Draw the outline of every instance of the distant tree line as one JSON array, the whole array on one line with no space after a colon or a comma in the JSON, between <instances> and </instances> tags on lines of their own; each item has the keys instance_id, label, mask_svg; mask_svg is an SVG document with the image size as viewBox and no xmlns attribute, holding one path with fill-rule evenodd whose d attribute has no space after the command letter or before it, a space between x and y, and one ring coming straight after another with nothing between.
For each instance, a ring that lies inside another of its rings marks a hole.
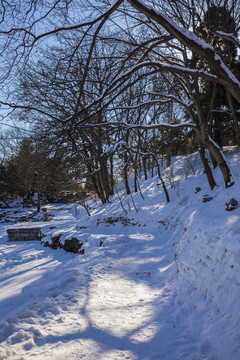
<instances>
[{"instance_id":1,"label":"distant tree line","mask_svg":"<svg viewBox=\"0 0 240 360\"><path fill-rule=\"evenodd\" d=\"M19 143L11 154L7 157L1 159L0 168L0 201L6 202L15 198L21 197L23 206L30 205L36 205L39 212L42 198L46 201L54 201L61 200L61 196L64 191L68 190L69 183L72 185L71 181L78 178L79 167L79 163L74 161L74 157L69 158L66 154L66 149L59 147L52 147L50 143L45 141L34 140L29 137L24 137ZM72 193L78 190L78 196L83 197L84 193L83 189L77 186L71 186Z\"/></svg>"}]
</instances>

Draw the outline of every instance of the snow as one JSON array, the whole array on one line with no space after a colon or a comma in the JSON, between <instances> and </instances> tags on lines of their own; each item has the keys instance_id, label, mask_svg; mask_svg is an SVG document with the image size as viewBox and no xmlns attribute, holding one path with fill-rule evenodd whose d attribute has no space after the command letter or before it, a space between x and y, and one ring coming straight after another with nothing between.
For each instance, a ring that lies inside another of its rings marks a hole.
<instances>
[{"instance_id":1,"label":"snow","mask_svg":"<svg viewBox=\"0 0 240 360\"><path fill-rule=\"evenodd\" d=\"M239 253L240 207L230 212L225 210L225 202L234 196L239 202L240 160L240 151L229 149L224 153L236 180L235 185L226 190L219 169L213 170L218 186L211 192L197 154L175 158L165 177L171 200L167 205L157 175L145 181L143 176L140 182L144 200L138 192L133 194L136 211L130 196L125 196L122 183L118 184L118 191L128 215L123 210L116 195L109 204L102 205L93 198L88 201L90 218L81 204L76 208L76 204L51 204L44 206L53 215L48 222L28 222L27 226L41 226L45 241L58 234L62 234L61 241L72 236L77 237L84 243L85 255L68 253L61 249L55 250L43 246L39 241L19 242L7 242L6 229L10 227L26 227L26 223L0 223L0 360L59 359L115 360L119 359L144 360L162 359L167 360L238 360L240 356L239 298L240 294ZM206 193L214 199L204 204L202 200ZM195 187L200 187L201 191L195 193Z\"/></svg>"},{"instance_id":2,"label":"snow","mask_svg":"<svg viewBox=\"0 0 240 360\"><path fill-rule=\"evenodd\" d=\"M110 155L115 153L117 150L121 150L126 144L126 142L124 141L119 141L117 142L113 145L107 146L104 150L102 154L102 156L106 155Z\"/></svg>"},{"instance_id":3,"label":"snow","mask_svg":"<svg viewBox=\"0 0 240 360\"><path fill-rule=\"evenodd\" d=\"M157 15L161 18L166 20L167 23L171 25L172 28L177 30L178 32L183 34L189 39L194 41L194 42L199 44L203 49L207 49L214 50L214 48L209 44L200 39L199 39L197 35L191 31L176 24L171 18L159 11L156 7L149 5L144 2L140 0L136 1L139 3L142 8L148 10L148 12L152 12ZM134 7L134 3L133 1L133 5Z\"/></svg>"}]
</instances>

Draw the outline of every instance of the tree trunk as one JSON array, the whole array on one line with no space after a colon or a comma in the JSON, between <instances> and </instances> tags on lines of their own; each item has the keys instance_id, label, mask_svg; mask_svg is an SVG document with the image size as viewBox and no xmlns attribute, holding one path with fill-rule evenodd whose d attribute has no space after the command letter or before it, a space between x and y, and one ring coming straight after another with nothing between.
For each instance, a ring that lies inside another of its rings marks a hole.
<instances>
[{"instance_id":1,"label":"tree trunk","mask_svg":"<svg viewBox=\"0 0 240 360\"><path fill-rule=\"evenodd\" d=\"M113 156L111 156L110 159L110 181L111 195L115 194L114 193L114 171L113 160Z\"/></svg>"},{"instance_id":2,"label":"tree trunk","mask_svg":"<svg viewBox=\"0 0 240 360\"><path fill-rule=\"evenodd\" d=\"M38 191L37 205L37 213L41 212L40 211L41 203L41 195Z\"/></svg>"},{"instance_id":3,"label":"tree trunk","mask_svg":"<svg viewBox=\"0 0 240 360\"><path fill-rule=\"evenodd\" d=\"M101 184L99 180L99 175L95 173L96 174L93 174L91 165L87 164L87 168L89 173L89 177L91 178L91 182L96 193L99 198L102 202L103 204L107 202L106 201Z\"/></svg>"},{"instance_id":4,"label":"tree trunk","mask_svg":"<svg viewBox=\"0 0 240 360\"><path fill-rule=\"evenodd\" d=\"M146 166L146 157L143 157L142 162L143 160L143 168L144 172L145 180L148 180L148 178Z\"/></svg>"},{"instance_id":5,"label":"tree trunk","mask_svg":"<svg viewBox=\"0 0 240 360\"><path fill-rule=\"evenodd\" d=\"M164 192L165 194L166 200L169 204L170 201L170 198L168 192L164 181L162 177L161 178L160 168L156 155L154 155L154 157L157 167L158 176L160 180L163 187Z\"/></svg>"},{"instance_id":6,"label":"tree trunk","mask_svg":"<svg viewBox=\"0 0 240 360\"><path fill-rule=\"evenodd\" d=\"M208 134L207 129L206 119L204 115L200 104L198 99L196 97L195 99L196 109L198 114L199 124L197 131L199 138L199 139L205 148L206 147L209 151L214 160L215 160L220 168L221 171L225 182L225 186L228 187L232 186L234 183L231 172L227 164L222 151L220 148L213 140Z\"/></svg>"},{"instance_id":7,"label":"tree trunk","mask_svg":"<svg viewBox=\"0 0 240 360\"><path fill-rule=\"evenodd\" d=\"M167 166L168 168L171 164L171 155L169 151L167 149L166 158L167 162Z\"/></svg>"},{"instance_id":8,"label":"tree trunk","mask_svg":"<svg viewBox=\"0 0 240 360\"><path fill-rule=\"evenodd\" d=\"M134 166L133 164L134 168L134 191L137 192L138 192L137 179L137 162L138 154L136 154L135 157L134 162Z\"/></svg>"},{"instance_id":9,"label":"tree trunk","mask_svg":"<svg viewBox=\"0 0 240 360\"><path fill-rule=\"evenodd\" d=\"M113 194L112 193L109 182L108 170L105 158L101 157L99 163L100 161L100 180L101 178L102 187L105 193L105 197L107 201L109 200L109 196Z\"/></svg>"},{"instance_id":10,"label":"tree trunk","mask_svg":"<svg viewBox=\"0 0 240 360\"><path fill-rule=\"evenodd\" d=\"M216 183L213 176L212 171L210 167L207 159L205 155L205 149L203 145L198 140L199 146L199 151L198 149L200 156L201 160L204 167L204 170L206 174L211 190L213 190L216 185Z\"/></svg>"},{"instance_id":11,"label":"tree trunk","mask_svg":"<svg viewBox=\"0 0 240 360\"><path fill-rule=\"evenodd\" d=\"M129 195L131 193L128 180L127 167L125 167L124 170L124 179L125 187L127 195Z\"/></svg>"},{"instance_id":12,"label":"tree trunk","mask_svg":"<svg viewBox=\"0 0 240 360\"><path fill-rule=\"evenodd\" d=\"M240 130L239 128L237 114L233 103L233 99L230 93L227 90L227 97L231 113L232 113L232 117L234 121L234 127L237 143L240 147Z\"/></svg>"},{"instance_id":13,"label":"tree trunk","mask_svg":"<svg viewBox=\"0 0 240 360\"><path fill-rule=\"evenodd\" d=\"M222 149L222 145L221 130L220 132L221 126L221 116L218 115L214 117L214 125L212 131L212 135L211 137L216 144ZM213 156L211 154L211 158L214 170L217 166L217 162Z\"/></svg>"},{"instance_id":14,"label":"tree trunk","mask_svg":"<svg viewBox=\"0 0 240 360\"><path fill-rule=\"evenodd\" d=\"M151 161L151 176L154 177L154 156Z\"/></svg>"},{"instance_id":15,"label":"tree trunk","mask_svg":"<svg viewBox=\"0 0 240 360\"><path fill-rule=\"evenodd\" d=\"M221 114L217 114L219 115L215 116L214 126L214 130L213 132L214 136L213 138L214 142L216 142L218 146L222 149L222 136L221 132L222 124L222 118Z\"/></svg>"},{"instance_id":16,"label":"tree trunk","mask_svg":"<svg viewBox=\"0 0 240 360\"><path fill-rule=\"evenodd\" d=\"M106 203L108 199L106 199L103 188L101 182L101 180L99 172L96 175L95 180L98 196L101 200L104 205Z\"/></svg>"},{"instance_id":17,"label":"tree trunk","mask_svg":"<svg viewBox=\"0 0 240 360\"><path fill-rule=\"evenodd\" d=\"M221 150L217 144L209 137L207 142L206 145L207 148L210 152L220 168L225 182L225 186L228 187L232 186L234 183L231 172L228 166L222 151Z\"/></svg>"},{"instance_id":18,"label":"tree trunk","mask_svg":"<svg viewBox=\"0 0 240 360\"><path fill-rule=\"evenodd\" d=\"M128 180L127 162L128 160L127 155L128 154L124 153L124 166L123 171L124 179L125 187L127 195L129 195L131 193Z\"/></svg>"}]
</instances>

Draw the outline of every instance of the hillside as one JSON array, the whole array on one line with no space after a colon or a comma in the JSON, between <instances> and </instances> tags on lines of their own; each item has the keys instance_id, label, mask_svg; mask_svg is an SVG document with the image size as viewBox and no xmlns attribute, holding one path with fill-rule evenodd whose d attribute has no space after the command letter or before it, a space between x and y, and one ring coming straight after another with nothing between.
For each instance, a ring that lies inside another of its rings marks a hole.
<instances>
[{"instance_id":1,"label":"hillside","mask_svg":"<svg viewBox=\"0 0 240 360\"><path fill-rule=\"evenodd\" d=\"M240 150L226 149L226 156L235 179L235 185L226 190L219 169L214 170L214 177L219 186L210 191L197 154L177 158L164 173L171 201L167 205L157 174L146 181L142 178L140 182L142 194L137 193L127 197L122 190L123 184L117 184L118 195L113 196L109 204L102 205L95 199L89 199L88 206L91 217L80 204L49 204L45 206L50 220L46 222L41 221L14 223L18 209L4 209L5 215L1 218L0 235L0 360L56 359L115 360L119 359L146 360L160 359L167 360L238 360L240 356L240 327L239 323L240 271L239 241L240 221L240 207L228 212L224 203L233 197L240 201L239 189L240 181ZM7 242L6 228L40 226L45 237L41 241L51 243L53 237L59 237L61 242L73 237L82 242L81 254L73 254L60 249L54 250L36 241L12 243ZM203 202L206 194L210 201Z\"/></svg>"}]
</instances>

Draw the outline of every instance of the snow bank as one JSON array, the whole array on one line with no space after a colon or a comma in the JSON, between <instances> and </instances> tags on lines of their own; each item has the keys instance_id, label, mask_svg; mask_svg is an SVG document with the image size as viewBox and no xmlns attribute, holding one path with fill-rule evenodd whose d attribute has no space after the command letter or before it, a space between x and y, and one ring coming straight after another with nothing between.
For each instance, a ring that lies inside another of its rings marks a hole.
<instances>
[{"instance_id":1,"label":"snow bank","mask_svg":"<svg viewBox=\"0 0 240 360\"><path fill-rule=\"evenodd\" d=\"M240 201L239 190L239 152L236 152L229 160L237 182L232 188L224 189L222 185L210 193L205 181L201 185L202 189L198 194L193 193L180 200L177 205L176 229L173 235L177 240L176 257L179 275L179 289L188 281L202 297L212 303L214 311L207 320L205 331L202 335L202 346L206 351L205 358L210 358L208 351L211 342L215 344L214 359L238 359L240 352L240 329L239 325L240 303L239 299L240 293L240 249L239 244L240 222L240 208L230 211L226 211L225 203L232 197ZM213 199L207 203L203 203L203 195L207 192ZM217 169L214 174L219 184L222 180Z\"/></svg>"}]
</instances>

